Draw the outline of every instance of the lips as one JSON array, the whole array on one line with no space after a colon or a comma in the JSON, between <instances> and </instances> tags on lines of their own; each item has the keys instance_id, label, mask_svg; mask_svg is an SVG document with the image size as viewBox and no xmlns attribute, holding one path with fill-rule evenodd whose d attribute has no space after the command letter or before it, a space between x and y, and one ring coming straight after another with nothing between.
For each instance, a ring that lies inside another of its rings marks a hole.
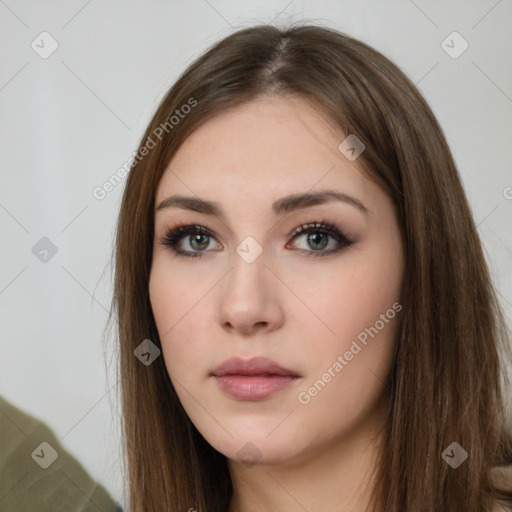
<instances>
[{"instance_id":1,"label":"lips","mask_svg":"<svg viewBox=\"0 0 512 512\"><path fill-rule=\"evenodd\" d=\"M239 358L233 358L226 361L216 368L211 374L215 378L220 389L228 395L239 400L247 400L251 401L264 399L286 387L300 377L297 373L281 366L277 363L269 359L261 357L246 360Z\"/></svg>"},{"instance_id":2,"label":"lips","mask_svg":"<svg viewBox=\"0 0 512 512\"><path fill-rule=\"evenodd\" d=\"M292 376L299 376L292 371L282 367L275 362L267 358L260 357L245 360L241 358L232 358L226 361L219 366L212 372L214 376L235 375L279 375L283 376L287 375Z\"/></svg>"}]
</instances>

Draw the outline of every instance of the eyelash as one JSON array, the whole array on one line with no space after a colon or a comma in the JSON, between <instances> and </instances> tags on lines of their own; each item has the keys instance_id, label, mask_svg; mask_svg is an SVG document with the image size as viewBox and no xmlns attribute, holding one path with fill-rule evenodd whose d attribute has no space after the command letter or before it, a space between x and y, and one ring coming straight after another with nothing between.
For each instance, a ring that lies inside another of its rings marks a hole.
<instances>
[{"instance_id":1,"label":"eyelash","mask_svg":"<svg viewBox=\"0 0 512 512\"><path fill-rule=\"evenodd\" d=\"M292 240L302 235L312 233L320 233L327 234L338 243L338 247L327 251L323 250L318 251L299 249L308 253L314 257L321 257L336 253L353 244L354 242L338 228L334 225L326 221L316 221L306 224L302 224L294 230L291 236ZM169 246L174 253L180 256L189 257L202 257L203 254L211 251L185 251L179 248L179 243L185 236L195 234L201 234L215 239L214 235L208 228L198 225L181 224L167 231L160 240L160 243L165 246Z\"/></svg>"}]
</instances>

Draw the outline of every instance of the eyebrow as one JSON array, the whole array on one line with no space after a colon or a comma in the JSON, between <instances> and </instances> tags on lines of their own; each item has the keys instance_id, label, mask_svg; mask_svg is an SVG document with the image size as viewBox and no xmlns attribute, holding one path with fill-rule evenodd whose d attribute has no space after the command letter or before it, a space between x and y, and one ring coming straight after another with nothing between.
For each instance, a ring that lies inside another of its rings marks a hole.
<instances>
[{"instance_id":1,"label":"eyebrow","mask_svg":"<svg viewBox=\"0 0 512 512\"><path fill-rule=\"evenodd\" d=\"M299 193L290 195L282 198L276 201L272 204L272 210L275 216L281 216L291 212L314 206L336 201L344 202L358 209L366 215L369 210L360 200L345 193L333 190L324 190L313 193ZM223 210L219 203L195 197L190 197L179 195L173 195L165 199L155 208L155 213L164 209L173 207L195 211L200 213L217 217L221 219L225 219L225 215Z\"/></svg>"}]
</instances>

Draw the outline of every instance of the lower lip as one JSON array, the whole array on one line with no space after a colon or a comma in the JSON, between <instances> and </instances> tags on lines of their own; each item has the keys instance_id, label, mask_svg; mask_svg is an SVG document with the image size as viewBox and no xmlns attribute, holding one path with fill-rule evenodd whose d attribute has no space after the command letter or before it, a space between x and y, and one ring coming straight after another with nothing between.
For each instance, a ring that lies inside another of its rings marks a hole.
<instances>
[{"instance_id":1,"label":"lower lip","mask_svg":"<svg viewBox=\"0 0 512 512\"><path fill-rule=\"evenodd\" d=\"M261 400L283 389L294 381L296 377L289 375L271 375L267 376L257 375L235 375L231 375L217 376L216 379L219 386L225 393L235 398L242 400Z\"/></svg>"}]
</instances>

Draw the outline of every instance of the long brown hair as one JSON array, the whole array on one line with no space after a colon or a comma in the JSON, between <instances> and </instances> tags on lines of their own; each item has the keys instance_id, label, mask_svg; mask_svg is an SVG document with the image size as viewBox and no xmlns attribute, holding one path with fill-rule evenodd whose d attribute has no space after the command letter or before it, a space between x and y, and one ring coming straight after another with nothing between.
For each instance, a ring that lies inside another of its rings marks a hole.
<instances>
[{"instance_id":1,"label":"long brown hair","mask_svg":"<svg viewBox=\"0 0 512 512\"><path fill-rule=\"evenodd\" d=\"M131 512L174 511L226 512L233 491L226 458L206 442L187 416L170 381L162 356L146 367L134 355L134 350L146 338L161 348L150 302L148 287L153 248L155 193L165 168L184 140L205 121L225 110L247 102L262 94L297 95L310 101L344 131L357 136L366 146L357 163L393 200L405 245L405 267L401 300L403 311L397 326L395 359L390 374L391 403L373 498L384 504L383 512L455 511L474 512L490 511L495 498L512 505L512 492L498 490L491 477L491 468L512 463L511 439L506 435L501 353L510 358L509 334L494 291L475 224L449 148L431 109L411 81L388 59L364 43L330 28L298 24L285 28L263 25L240 30L220 41L191 64L166 94L145 132L127 179L116 231L114 292L110 320L116 318L118 331L124 445ZM441 456L454 441L468 453L468 459L455 470Z\"/></svg>"}]
</instances>

